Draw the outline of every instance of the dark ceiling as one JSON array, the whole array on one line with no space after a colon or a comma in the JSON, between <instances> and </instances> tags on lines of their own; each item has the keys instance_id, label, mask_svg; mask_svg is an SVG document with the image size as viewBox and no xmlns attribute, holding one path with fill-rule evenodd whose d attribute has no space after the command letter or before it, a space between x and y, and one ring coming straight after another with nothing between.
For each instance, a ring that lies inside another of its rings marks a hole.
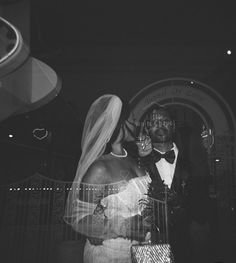
<instances>
[{"instance_id":1,"label":"dark ceiling","mask_svg":"<svg viewBox=\"0 0 236 263\"><path fill-rule=\"evenodd\" d=\"M83 44L100 45L127 45L131 44L142 45L175 44L199 44L203 45L210 44L235 44L236 40L235 35L236 31L235 24L236 20L233 6L227 2L207 1L201 4L199 1L189 1L184 3L179 1L108 1L84 1L46 0L44 1L33 1L32 8L32 39L35 45L38 40L45 41L49 44L66 45L79 45Z\"/></svg>"},{"instance_id":2,"label":"dark ceiling","mask_svg":"<svg viewBox=\"0 0 236 263\"><path fill-rule=\"evenodd\" d=\"M104 61L89 59L80 54L84 58L79 60L75 51L80 47L90 47L93 53L96 48L106 47L135 48L163 46L179 47L190 47L194 46L201 47L210 46L234 49L236 42L236 22L235 9L226 2L220 1L220 5L215 1L189 1L184 4L179 1L91 1L55 0L33 0L31 4L30 26L31 30L30 43L31 54L36 57L46 62L58 72L63 79L64 69L62 65L67 64L66 72L79 67L99 68L104 65ZM95 97L96 92L84 100L80 98L80 104L76 103L72 98L80 95L72 84L70 88L62 88L62 93L50 103L37 110L18 116L13 116L1 123L0 130L2 163L1 169L8 177L7 182L26 177L37 171L50 174L51 169L59 173L54 177L65 180L73 177L80 151L79 147L83 121L88 107L88 101ZM35 138L32 133L33 129L38 127L44 127L51 132L51 138L40 141ZM170 58L166 64L176 63L174 59ZM8 134L13 134L14 138L9 138ZM111 61L107 54L106 61ZM115 55L117 60L119 55Z\"/></svg>"}]
</instances>

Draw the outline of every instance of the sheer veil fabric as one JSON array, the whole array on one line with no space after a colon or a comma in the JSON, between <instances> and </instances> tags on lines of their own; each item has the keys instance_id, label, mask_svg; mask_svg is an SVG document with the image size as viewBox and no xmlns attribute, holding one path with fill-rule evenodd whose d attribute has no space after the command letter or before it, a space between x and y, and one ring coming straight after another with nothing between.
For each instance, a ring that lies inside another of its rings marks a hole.
<instances>
[{"instance_id":1,"label":"sheer veil fabric","mask_svg":"<svg viewBox=\"0 0 236 263\"><path fill-rule=\"evenodd\" d=\"M141 176L132 169L126 168L134 164L130 159L125 159L126 166L121 162L113 159L113 163L117 164L118 172L124 172L122 164L124 165L125 174L120 181L108 184L87 184L82 180L88 169L95 160L103 158L108 163L112 160L106 155L102 157L105 151L107 144L110 140L119 122L123 105L120 99L114 95L104 95L96 100L91 106L88 112L83 130L81 146L82 152L78 165L75 177L68 194L64 217L64 221L71 226L76 231L88 237L84 249L84 262L89 263L131 263L131 246L138 243L139 236L143 237L146 232L144 228L140 229L139 224L135 225L132 224L132 218L137 215L141 215L143 208L139 201L147 196L148 186L151 180L148 174ZM133 177L134 173L138 177ZM137 240L132 237L138 237Z\"/></svg>"},{"instance_id":2,"label":"sheer veil fabric","mask_svg":"<svg viewBox=\"0 0 236 263\"><path fill-rule=\"evenodd\" d=\"M65 208L64 221L68 224L73 225L77 221L89 214L92 214L97 204L82 202L79 198L79 194L82 187L93 191L94 196L96 196L96 191L101 192L98 188L107 188L104 186L94 186L81 183L84 175L92 163L104 153L106 146L110 139L118 123L121 114L122 102L116 95L107 94L100 97L92 104L87 114L83 130L81 143L82 153L78 165L75 177L69 192Z\"/></svg>"}]
</instances>

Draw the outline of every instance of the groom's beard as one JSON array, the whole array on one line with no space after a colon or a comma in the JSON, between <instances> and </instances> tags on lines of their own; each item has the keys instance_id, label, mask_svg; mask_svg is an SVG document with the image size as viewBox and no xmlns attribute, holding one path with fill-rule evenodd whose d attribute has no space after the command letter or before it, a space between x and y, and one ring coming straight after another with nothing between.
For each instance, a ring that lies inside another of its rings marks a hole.
<instances>
[{"instance_id":1,"label":"groom's beard","mask_svg":"<svg viewBox=\"0 0 236 263\"><path fill-rule=\"evenodd\" d=\"M153 143L166 143L172 141L172 135L171 131L170 131L166 129L159 129L154 132L150 134L151 139Z\"/></svg>"}]
</instances>

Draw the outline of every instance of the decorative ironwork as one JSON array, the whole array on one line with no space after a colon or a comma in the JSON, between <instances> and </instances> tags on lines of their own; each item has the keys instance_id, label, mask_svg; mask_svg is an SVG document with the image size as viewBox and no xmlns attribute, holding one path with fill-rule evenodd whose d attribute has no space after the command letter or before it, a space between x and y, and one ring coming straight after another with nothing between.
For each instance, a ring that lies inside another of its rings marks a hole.
<instances>
[{"instance_id":1,"label":"decorative ironwork","mask_svg":"<svg viewBox=\"0 0 236 263\"><path fill-rule=\"evenodd\" d=\"M19 262L52 262L53 252L55 249L55 244L59 244L65 241L82 241L82 236L73 231L63 220L65 202L67 197L67 193L71 183L50 179L39 174L36 174L23 181L8 185L0 186L1 202L0 201L1 210L0 223L1 221L0 236L0 240L5 246L4 252L11 257L10 262L16 262L17 259L22 260Z\"/></svg>"}]
</instances>

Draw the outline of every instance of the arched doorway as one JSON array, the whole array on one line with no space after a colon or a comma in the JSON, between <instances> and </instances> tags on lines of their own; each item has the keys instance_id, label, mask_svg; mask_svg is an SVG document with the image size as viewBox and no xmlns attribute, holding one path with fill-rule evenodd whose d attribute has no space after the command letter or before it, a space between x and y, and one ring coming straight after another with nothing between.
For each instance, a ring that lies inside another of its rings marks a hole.
<instances>
[{"instance_id":1,"label":"arched doorway","mask_svg":"<svg viewBox=\"0 0 236 263\"><path fill-rule=\"evenodd\" d=\"M163 105L168 105L175 112L179 128L183 128L182 137L187 140L187 144L193 143L193 152L198 149L197 145L201 143L199 139L203 126L207 129L212 131L214 136L214 144L211 149L205 152L210 174L210 197L215 201L217 208L217 224L222 238L228 236L228 233L232 232L231 228L235 215L235 172L236 168L235 155L235 141L236 123L232 112L227 102L223 99L221 95L207 85L198 81L192 79L178 78L171 78L155 82L145 87L130 100L131 107L132 107L135 119L138 121L146 107L153 102L157 102ZM193 139L190 140L191 135Z\"/></svg>"}]
</instances>

